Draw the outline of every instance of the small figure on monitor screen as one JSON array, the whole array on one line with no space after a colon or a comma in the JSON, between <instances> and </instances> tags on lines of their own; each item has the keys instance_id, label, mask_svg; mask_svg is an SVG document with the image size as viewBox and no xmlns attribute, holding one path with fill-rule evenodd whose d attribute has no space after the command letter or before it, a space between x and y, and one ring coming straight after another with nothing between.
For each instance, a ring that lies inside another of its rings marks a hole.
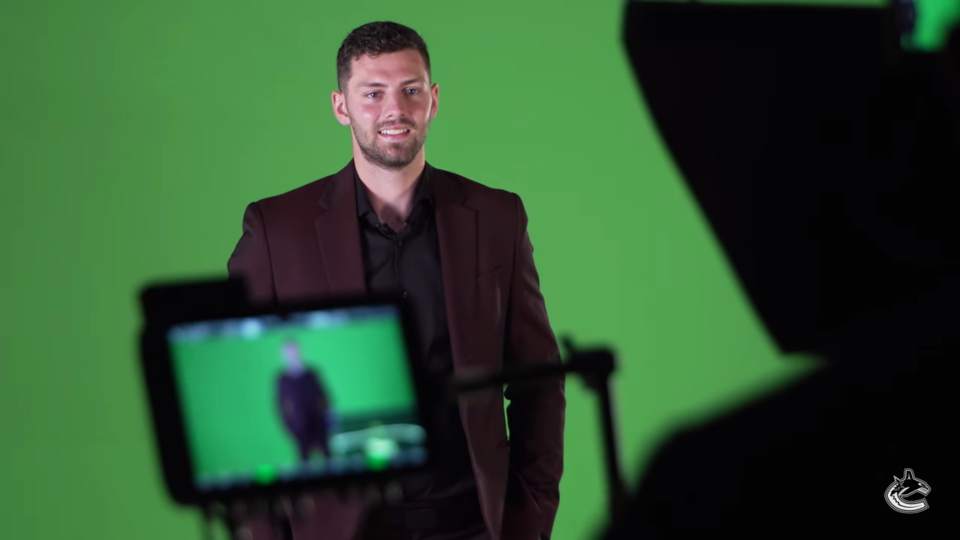
<instances>
[{"instance_id":1,"label":"small figure on monitor screen","mask_svg":"<svg viewBox=\"0 0 960 540\"><path fill-rule=\"evenodd\" d=\"M280 376L277 386L279 400L285 427L296 443L301 461L308 462L314 450L319 450L326 459L330 457L329 441L330 423L330 400L317 369L304 364L299 344L291 340L284 342L283 353L287 367Z\"/></svg>"},{"instance_id":2,"label":"small figure on monitor screen","mask_svg":"<svg viewBox=\"0 0 960 540\"><path fill-rule=\"evenodd\" d=\"M902 44L907 47L912 46L916 22L916 6L914 0L898 0L899 6L898 14L901 40Z\"/></svg>"}]
</instances>

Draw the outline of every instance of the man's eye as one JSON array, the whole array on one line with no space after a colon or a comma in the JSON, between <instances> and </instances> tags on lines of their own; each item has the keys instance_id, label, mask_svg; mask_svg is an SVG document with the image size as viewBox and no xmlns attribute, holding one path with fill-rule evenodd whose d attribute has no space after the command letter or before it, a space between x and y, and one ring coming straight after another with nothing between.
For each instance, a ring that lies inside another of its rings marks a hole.
<instances>
[{"instance_id":1,"label":"man's eye","mask_svg":"<svg viewBox=\"0 0 960 540\"><path fill-rule=\"evenodd\" d=\"M414 94L409 94L412 95L419 92L419 89L414 88L410 88L406 90L408 91L408 93L412 92Z\"/></svg>"},{"instance_id":2,"label":"man's eye","mask_svg":"<svg viewBox=\"0 0 960 540\"><path fill-rule=\"evenodd\" d=\"M368 97L375 97L374 94L379 94L379 92L372 92L367 94Z\"/></svg>"}]
</instances>

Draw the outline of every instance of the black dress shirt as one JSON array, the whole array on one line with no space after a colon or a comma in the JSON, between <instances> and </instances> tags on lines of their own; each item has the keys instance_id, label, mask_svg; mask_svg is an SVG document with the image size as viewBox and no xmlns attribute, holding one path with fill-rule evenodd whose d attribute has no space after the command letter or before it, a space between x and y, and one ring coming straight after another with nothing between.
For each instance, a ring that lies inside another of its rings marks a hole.
<instances>
[{"instance_id":1,"label":"black dress shirt","mask_svg":"<svg viewBox=\"0 0 960 540\"><path fill-rule=\"evenodd\" d=\"M364 186L356 173L355 179L366 286L370 293L400 294L410 303L418 336L415 360L421 362L433 376L448 377L454 372L443 285L437 230L429 172L430 166L426 164L414 194L414 204L403 229L399 233L380 221L370 202ZM402 482L406 500L438 499L476 489L465 435L457 404L453 403L438 410L444 455L440 456L442 469L438 474Z\"/></svg>"}]
</instances>

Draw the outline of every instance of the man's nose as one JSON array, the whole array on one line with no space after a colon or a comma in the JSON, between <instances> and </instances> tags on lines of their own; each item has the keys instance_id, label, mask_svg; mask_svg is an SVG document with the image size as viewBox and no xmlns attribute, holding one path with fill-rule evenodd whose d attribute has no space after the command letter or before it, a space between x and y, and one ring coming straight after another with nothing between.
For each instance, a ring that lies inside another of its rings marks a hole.
<instances>
[{"instance_id":1,"label":"man's nose","mask_svg":"<svg viewBox=\"0 0 960 540\"><path fill-rule=\"evenodd\" d=\"M405 104L403 100L403 96L400 94L391 94L387 94L384 104L384 116L389 119L397 119L405 116Z\"/></svg>"}]
</instances>

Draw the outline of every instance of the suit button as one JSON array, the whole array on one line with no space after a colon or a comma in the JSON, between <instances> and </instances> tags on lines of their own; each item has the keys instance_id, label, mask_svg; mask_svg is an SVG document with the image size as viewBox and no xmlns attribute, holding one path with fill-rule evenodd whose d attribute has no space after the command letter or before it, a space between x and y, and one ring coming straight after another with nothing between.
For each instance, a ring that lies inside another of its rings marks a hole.
<instances>
[{"instance_id":1,"label":"suit button","mask_svg":"<svg viewBox=\"0 0 960 540\"><path fill-rule=\"evenodd\" d=\"M405 299L409 298L407 297L409 296L407 291L405 291L402 293L402 297Z\"/></svg>"}]
</instances>

